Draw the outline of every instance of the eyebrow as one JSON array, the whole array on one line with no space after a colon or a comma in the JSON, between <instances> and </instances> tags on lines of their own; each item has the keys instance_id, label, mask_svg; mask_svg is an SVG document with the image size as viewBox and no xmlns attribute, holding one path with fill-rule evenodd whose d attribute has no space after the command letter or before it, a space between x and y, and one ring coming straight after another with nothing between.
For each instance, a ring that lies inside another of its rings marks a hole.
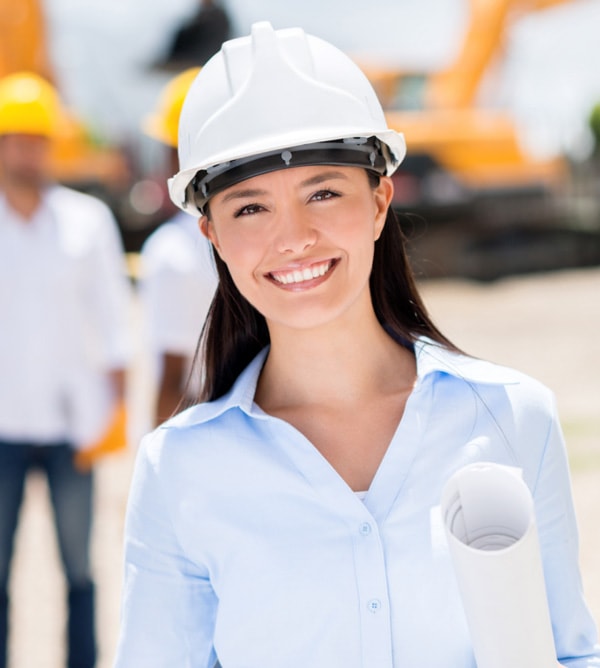
<instances>
[{"instance_id":1,"label":"eyebrow","mask_svg":"<svg viewBox=\"0 0 600 668\"><path fill-rule=\"evenodd\" d=\"M244 189L242 190L235 190L225 194L223 198L223 203L236 199L257 197L263 195L267 192L261 189Z\"/></svg>"},{"instance_id":2,"label":"eyebrow","mask_svg":"<svg viewBox=\"0 0 600 668\"><path fill-rule=\"evenodd\" d=\"M346 175L342 172L337 170L331 170L326 172L320 173L310 177L304 180L300 183L300 187L306 187L315 185L331 179L347 179ZM246 189L234 190L225 194L222 201L225 203L237 199L258 197L267 194L267 191L263 189L251 188L244 188Z\"/></svg>"},{"instance_id":3,"label":"eyebrow","mask_svg":"<svg viewBox=\"0 0 600 668\"><path fill-rule=\"evenodd\" d=\"M300 186L304 187L318 184L324 181L332 179L346 179L347 177L344 173L337 170L331 170L329 171L320 173L313 176L301 182Z\"/></svg>"}]
</instances>

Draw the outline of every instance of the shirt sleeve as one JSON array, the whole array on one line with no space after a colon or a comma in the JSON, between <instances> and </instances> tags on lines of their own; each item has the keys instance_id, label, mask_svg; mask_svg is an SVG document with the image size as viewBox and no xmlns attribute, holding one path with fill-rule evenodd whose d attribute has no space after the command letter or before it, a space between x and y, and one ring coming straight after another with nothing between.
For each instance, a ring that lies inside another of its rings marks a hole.
<instances>
[{"instance_id":1,"label":"shirt sleeve","mask_svg":"<svg viewBox=\"0 0 600 668\"><path fill-rule=\"evenodd\" d=\"M561 664L570 668L588 668L600 666L600 648L597 642L596 626L584 599L578 560L579 556L578 536L565 443L554 403L544 451L534 491L537 522L557 657Z\"/></svg>"},{"instance_id":2,"label":"shirt sleeve","mask_svg":"<svg viewBox=\"0 0 600 668\"><path fill-rule=\"evenodd\" d=\"M212 642L216 610L216 597L209 581L207 572L187 558L182 549L171 522L164 482L157 474L160 458L155 452L154 462L149 445L153 438L152 434L144 439L139 450L128 504L125 534L125 567L120 636L114 668L130 668L137 665L146 668L170 668L175 667L214 668L216 657Z\"/></svg>"}]
</instances>

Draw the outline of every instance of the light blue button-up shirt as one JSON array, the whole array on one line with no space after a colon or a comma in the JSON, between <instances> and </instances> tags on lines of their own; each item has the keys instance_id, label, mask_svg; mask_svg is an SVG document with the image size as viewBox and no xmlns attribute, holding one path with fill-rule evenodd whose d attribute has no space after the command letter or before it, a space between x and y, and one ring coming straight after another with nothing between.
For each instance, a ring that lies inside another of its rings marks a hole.
<instances>
[{"instance_id":1,"label":"light blue button-up shirt","mask_svg":"<svg viewBox=\"0 0 600 668\"><path fill-rule=\"evenodd\" d=\"M140 449L129 500L126 533L126 565L121 636L116 663L117 668L212 668L217 657L224 668L475 668L471 644L439 511L441 489L455 470L475 461L490 461L520 467L534 500L557 656L563 665L580 668L600 665L595 626L583 599L578 564L577 532L564 445L551 393L536 381L513 370L452 353L423 338L415 345L418 379L400 423L366 496L361 501L303 434L284 421L265 414L253 401L266 350L247 367L226 397L188 409L145 438Z\"/></svg>"}]
</instances>

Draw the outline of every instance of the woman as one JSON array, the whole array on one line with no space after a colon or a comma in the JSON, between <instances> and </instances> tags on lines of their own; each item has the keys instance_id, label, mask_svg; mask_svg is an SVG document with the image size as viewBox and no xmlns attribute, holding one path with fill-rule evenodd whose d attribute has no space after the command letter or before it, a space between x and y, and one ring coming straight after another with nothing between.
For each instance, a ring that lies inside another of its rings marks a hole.
<instances>
[{"instance_id":1,"label":"woman","mask_svg":"<svg viewBox=\"0 0 600 668\"><path fill-rule=\"evenodd\" d=\"M388 127L372 89L357 67L334 47L298 30L273 31L269 24L256 24L250 37L229 41L203 69L189 91L180 120L180 171L169 183L174 202L199 218L201 230L213 244L220 281L203 337L204 387L200 402L146 437L139 453L128 510L123 625L116 666L189 666L209 668L218 660L224 668L475 667L473 653L438 511L443 484L461 466L482 460L519 466L534 496L557 653L566 666L600 666L594 625L583 601L577 564L577 538L564 449L551 394L536 382L516 372L464 356L434 327L417 293L405 256L400 229L390 210L392 187L389 177L404 156L404 139Z\"/></svg>"}]
</instances>

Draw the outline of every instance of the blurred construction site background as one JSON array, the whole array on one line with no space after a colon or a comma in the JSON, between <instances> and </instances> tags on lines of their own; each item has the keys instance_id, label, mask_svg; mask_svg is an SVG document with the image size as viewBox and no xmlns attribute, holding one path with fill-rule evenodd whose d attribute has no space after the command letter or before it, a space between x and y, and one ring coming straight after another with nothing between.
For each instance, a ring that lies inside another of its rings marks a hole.
<instances>
[{"instance_id":1,"label":"blurred construction site background","mask_svg":"<svg viewBox=\"0 0 600 668\"><path fill-rule=\"evenodd\" d=\"M197 0L162 0L150 3L138 0L0 0L0 76L27 68L45 76L56 85L73 114L72 130L56 151L55 168L58 180L102 197L116 214L127 252L135 255L148 235L173 212L166 193L163 148L140 132L140 122L154 105L160 88L179 70L202 61L219 46L221 37L243 35L255 20L270 20L276 28L298 25L342 48L361 65L378 91L391 126L405 133L409 155L396 176L395 204L410 241L414 262L421 277L459 276L488 280L511 274L599 264L600 256L600 151L597 147L600 122L600 39L600 0L376 0L366 3L349 0L309 0L293 4L267 0L226 0L219 4L228 19L201 25L198 16L217 3Z\"/></svg>"},{"instance_id":2,"label":"blurred construction site background","mask_svg":"<svg viewBox=\"0 0 600 668\"><path fill-rule=\"evenodd\" d=\"M213 15L209 29L198 17L213 2L191 0L0 0L0 77L18 70L30 69L52 80L72 113L70 126L54 155L54 171L58 181L102 197L116 214L134 280L138 254L149 233L174 213L166 191L167 148L140 131L141 122L155 107L159 93L175 73L204 60L223 34L233 37L247 33L254 20L270 20L276 28L299 26L338 45L359 63L378 91L392 127L406 134L408 157L395 177L395 205L410 241L411 253L434 318L458 345L477 355L518 367L547 383L556 393L566 432L582 539L582 573L593 614L600 619L597 513L600 502L598 436L599 430L597 361L600 355L598 291L600 271L600 0L305 0L291 3L278 0L222 0L227 21ZM36 477L29 484L15 559L13 668L55 668L65 663L62 633L66 613L44 479ZM131 447L120 457L108 457L99 465L93 549L99 592L99 668L111 666L118 629L123 520L136 443L149 426L149 369L141 351L131 372ZM141 341L140 307L136 294L131 310L134 330Z\"/></svg>"}]
</instances>

